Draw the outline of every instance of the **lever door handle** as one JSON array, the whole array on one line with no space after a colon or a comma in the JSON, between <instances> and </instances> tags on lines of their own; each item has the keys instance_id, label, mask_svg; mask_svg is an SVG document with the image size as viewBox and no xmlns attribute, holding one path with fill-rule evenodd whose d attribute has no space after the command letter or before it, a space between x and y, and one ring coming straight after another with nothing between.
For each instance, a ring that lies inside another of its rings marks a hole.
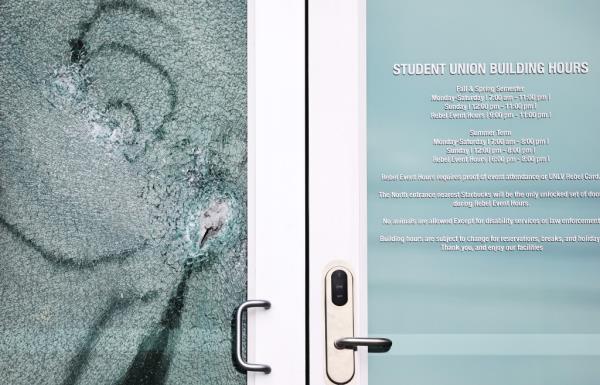
<instances>
[{"instance_id":1,"label":"lever door handle","mask_svg":"<svg viewBox=\"0 0 600 385\"><path fill-rule=\"evenodd\" d=\"M387 352L391 349L392 343L391 339L383 338L367 338L351 337L347 337L336 340L334 345L338 349L347 349L356 350L360 346L364 346L368 347L368 353L383 353Z\"/></svg>"},{"instance_id":2,"label":"lever door handle","mask_svg":"<svg viewBox=\"0 0 600 385\"><path fill-rule=\"evenodd\" d=\"M268 375L271 371L271 367L267 365L247 363L242 356L242 316L244 311L249 308L257 307L261 307L268 310L271 306L270 301L260 300L250 300L240 305L236 314L236 347L235 358L238 365L247 371L253 371L262 372Z\"/></svg>"}]
</instances>

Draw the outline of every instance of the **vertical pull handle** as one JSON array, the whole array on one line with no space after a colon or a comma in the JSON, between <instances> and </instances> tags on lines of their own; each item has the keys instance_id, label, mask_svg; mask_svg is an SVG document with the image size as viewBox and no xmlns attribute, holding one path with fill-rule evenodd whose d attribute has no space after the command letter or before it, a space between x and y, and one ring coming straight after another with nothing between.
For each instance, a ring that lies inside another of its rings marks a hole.
<instances>
[{"instance_id":1,"label":"vertical pull handle","mask_svg":"<svg viewBox=\"0 0 600 385\"><path fill-rule=\"evenodd\" d=\"M271 306L270 302L265 300L249 300L240 305L236 314L236 347L235 358L238 365L247 371L251 371L262 372L268 375L271 371L271 367L267 365L247 363L242 356L242 316L244 311L250 308L261 307L268 310Z\"/></svg>"}]
</instances>

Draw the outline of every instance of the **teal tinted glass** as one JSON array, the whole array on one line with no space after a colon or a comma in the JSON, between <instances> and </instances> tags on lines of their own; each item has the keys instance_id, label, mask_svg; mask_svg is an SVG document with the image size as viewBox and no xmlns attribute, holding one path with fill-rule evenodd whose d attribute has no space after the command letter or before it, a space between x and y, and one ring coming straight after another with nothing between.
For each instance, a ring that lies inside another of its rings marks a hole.
<instances>
[{"instance_id":1,"label":"teal tinted glass","mask_svg":"<svg viewBox=\"0 0 600 385\"><path fill-rule=\"evenodd\" d=\"M367 0L368 273L369 335L392 337L394 345L389 355L369 355L370 385L406 384L415 385L593 385L600 379L600 245L599 121L596 93L600 87L598 3L593 1L419 1Z\"/></svg>"},{"instance_id":2,"label":"teal tinted glass","mask_svg":"<svg viewBox=\"0 0 600 385\"><path fill-rule=\"evenodd\" d=\"M2 1L0 7L0 194L0 384L32 384L245 384L247 376L235 370L232 360L232 317L235 309L246 297L247 182L246 114L246 1L78 1Z\"/></svg>"}]
</instances>

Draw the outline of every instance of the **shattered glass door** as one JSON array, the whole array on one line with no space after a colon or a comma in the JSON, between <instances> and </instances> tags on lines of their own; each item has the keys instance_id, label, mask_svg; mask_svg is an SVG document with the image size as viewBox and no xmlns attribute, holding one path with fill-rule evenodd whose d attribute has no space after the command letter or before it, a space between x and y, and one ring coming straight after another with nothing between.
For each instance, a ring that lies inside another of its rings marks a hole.
<instances>
[{"instance_id":1,"label":"shattered glass door","mask_svg":"<svg viewBox=\"0 0 600 385\"><path fill-rule=\"evenodd\" d=\"M73 0L45 1L1 0L0 11L0 384L41 384L78 385L91 384L244 384L247 378L232 366L232 316L236 307L246 299L247 182L246 101L246 0L161 0L119 1Z\"/></svg>"}]
</instances>

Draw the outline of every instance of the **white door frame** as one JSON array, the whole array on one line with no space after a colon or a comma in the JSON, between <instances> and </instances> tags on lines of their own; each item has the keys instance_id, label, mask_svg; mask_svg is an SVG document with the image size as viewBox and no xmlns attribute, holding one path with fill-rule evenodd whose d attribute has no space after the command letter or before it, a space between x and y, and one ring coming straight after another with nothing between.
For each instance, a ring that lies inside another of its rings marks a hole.
<instances>
[{"instance_id":1,"label":"white door frame","mask_svg":"<svg viewBox=\"0 0 600 385\"><path fill-rule=\"evenodd\" d=\"M248 372L248 385L305 385L305 379L305 154L304 1L292 0L248 0L248 229L248 298L269 300L272 305L269 310L251 309L248 316L248 362L270 365L273 371L269 374Z\"/></svg>"},{"instance_id":2,"label":"white door frame","mask_svg":"<svg viewBox=\"0 0 600 385\"><path fill-rule=\"evenodd\" d=\"M366 131L365 12L366 0L309 0L309 230L310 286L309 297L310 319L310 383L315 385L329 384L325 371L324 278L327 267L339 262L350 268L354 277L355 336L367 337L367 328L366 209L366 192L365 188L366 168ZM356 353L355 374L350 384L367 385L367 354L363 348Z\"/></svg>"}]
</instances>

